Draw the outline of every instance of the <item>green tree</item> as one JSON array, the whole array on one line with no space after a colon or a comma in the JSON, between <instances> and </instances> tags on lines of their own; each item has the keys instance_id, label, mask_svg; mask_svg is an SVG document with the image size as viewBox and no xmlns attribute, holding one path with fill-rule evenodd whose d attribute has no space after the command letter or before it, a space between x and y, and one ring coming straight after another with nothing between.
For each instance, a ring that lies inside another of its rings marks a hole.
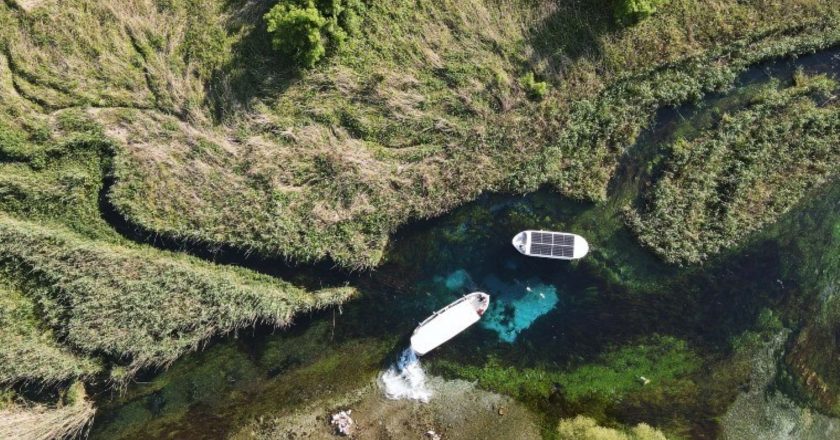
<instances>
[{"instance_id":1,"label":"green tree","mask_svg":"<svg viewBox=\"0 0 840 440\"><path fill-rule=\"evenodd\" d=\"M272 43L275 49L288 56L297 64L306 67L313 67L329 50L339 48L350 35L357 34L359 27L359 16L364 6L360 0L282 0L265 15L268 31L272 36Z\"/></svg>"},{"instance_id":2,"label":"green tree","mask_svg":"<svg viewBox=\"0 0 840 440\"><path fill-rule=\"evenodd\" d=\"M311 67L326 54L326 49L322 29L327 25L327 21L315 7L313 2L309 0L303 8L297 4L281 3L272 8L264 17L267 23L268 31L272 36L272 44L275 49L288 56L297 64L307 67Z\"/></svg>"}]
</instances>

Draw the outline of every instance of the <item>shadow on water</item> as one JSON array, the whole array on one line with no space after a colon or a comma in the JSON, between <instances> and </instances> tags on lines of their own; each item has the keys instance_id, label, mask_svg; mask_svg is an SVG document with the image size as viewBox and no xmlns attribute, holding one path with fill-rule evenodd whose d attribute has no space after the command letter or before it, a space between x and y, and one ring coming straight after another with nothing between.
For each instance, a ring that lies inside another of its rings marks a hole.
<instances>
[{"instance_id":1,"label":"shadow on water","mask_svg":"<svg viewBox=\"0 0 840 440\"><path fill-rule=\"evenodd\" d=\"M787 82L796 66L808 72L840 72L838 49L814 55L764 64L744 73L735 92L711 96L700 104L660 110L654 125L624 159L618 178L611 183L611 202L595 205L571 201L545 190L523 196L486 195L441 217L403 227L390 243L385 264L374 271L354 274L340 273L327 265L293 266L280 259L257 258L233 249L214 249L161 238L130 225L107 203L107 184L101 199L103 215L116 229L131 239L164 249L188 253L222 264L235 264L309 286L334 285L350 282L364 293L360 298L339 308L300 317L294 327L282 331L261 327L213 342L207 350L187 356L159 375L148 372L148 382L131 386L126 395L104 401L94 427L93 438L219 438L252 419L326 395L340 394L369 381L404 347L412 328L432 311L475 289L491 293L494 305L481 322L430 355L430 359L480 366L493 357L508 366L566 369L596 357L610 347L619 346L656 334L669 335L684 340L707 360L726 354L733 337L752 327L761 310L786 304L801 295L796 277L781 270L792 245L781 236L801 233L798 222L774 236L755 236L750 242L699 267L675 268L667 266L638 245L623 225L620 210L625 203L637 202L641 190L656 174L655 158L662 155L661 145L713 123L717 114L742 104L745 90L772 77ZM592 237L593 251L584 261L570 263L528 258L517 253L508 241L518 230L539 228L565 230ZM697 409L698 415L681 414L705 432L713 415Z\"/></svg>"}]
</instances>

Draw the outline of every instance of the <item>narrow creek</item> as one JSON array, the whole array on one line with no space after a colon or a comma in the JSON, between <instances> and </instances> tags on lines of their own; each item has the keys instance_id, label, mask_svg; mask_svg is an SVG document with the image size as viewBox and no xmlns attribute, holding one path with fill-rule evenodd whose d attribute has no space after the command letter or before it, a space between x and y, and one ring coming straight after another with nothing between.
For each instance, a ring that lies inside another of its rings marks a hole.
<instances>
[{"instance_id":1,"label":"narrow creek","mask_svg":"<svg viewBox=\"0 0 840 440\"><path fill-rule=\"evenodd\" d=\"M337 396L370 382L404 346L413 327L429 313L470 291L481 290L492 295L493 306L481 322L428 356L432 370L448 376L455 373L441 365L480 366L491 360L507 367L564 370L596 357L607 349L659 333L684 340L707 361L725 356L731 339L752 326L762 309L790 308L804 295L795 276L783 270L793 235L808 233L806 225L795 220L804 213L817 218L836 216L840 195L837 182L810 198L822 201L816 205L807 201L788 215L783 225L755 235L746 244L699 267L677 268L668 266L640 246L622 224L621 208L635 201L655 167L659 145L710 126L719 114L743 105L751 87L776 79L788 83L796 69L840 76L840 48L817 54L759 65L744 72L731 92L706 97L701 103L660 110L652 126L626 156L610 188L610 201L598 205L571 201L545 190L522 196L489 194L440 218L414 223L395 234L384 265L373 271L348 274L324 266L292 267L281 260L253 258L229 249L211 251L199 246L151 240L126 224L113 225L124 235L163 248L183 251L224 264L236 264L309 286L349 283L360 288L361 297L342 306L303 317L287 331L260 327L212 341L205 350L185 357L163 372L149 371L122 394L107 391L98 396L99 408L91 438L220 438L237 431L247 422L301 405L314 397ZM587 237L594 248L586 259L572 263L533 259L517 254L509 240L519 230L540 228L570 231ZM570 409L549 399L528 404L552 421ZM716 416L694 407L695 414L683 414L701 434Z\"/></svg>"}]
</instances>

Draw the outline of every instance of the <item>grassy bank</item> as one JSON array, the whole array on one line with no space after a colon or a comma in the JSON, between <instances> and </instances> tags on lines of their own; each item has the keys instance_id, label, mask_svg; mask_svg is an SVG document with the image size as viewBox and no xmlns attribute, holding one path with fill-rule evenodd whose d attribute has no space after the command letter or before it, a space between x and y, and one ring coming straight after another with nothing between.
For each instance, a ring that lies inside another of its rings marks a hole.
<instances>
[{"instance_id":1,"label":"grassy bank","mask_svg":"<svg viewBox=\"0 0 840 440\"><path fill-rule=\"evenodd\" d=\"M89 355L104 355L111 359L125 359L130 373L147 366L165 365L214 335L262 322L280 326L287 325L295 314L344 301L352 289L325 290L313 294L278 280L237 269L217 266L176 255L168 255L156 250L116 246L82 239L73 234L0 215L0 261L4 276L16 281L38 305L42 321L58 331L64 344Z\"/></svg>"},{"instance_id":2,"label":"grassy bank","mask_svg":"<svg viewBox=\"0 0 840 440\"><path fill-rule=\"evenodd\" d=\"M84 113L68 109L45 118L46 137L34 139L12 125L0 126L4 142L0 147L0 212L0 278L3 288L2 347L2 384L61 384L73 379L91 380L98 374L109 373L116 382L130 379L139 368L166 365L213 336L262 322L285 327L295 314L345 301L353 289L338 289L309 292L283 281L242 269L219 266L193 258L131 243L120 235L101 217L100 200L104 176L110 165L111 142L103 137L101 127Z\"/></svg>"},{"instance_id":3,"label":"grassy bank","mask_svg":"<svg viewBox=\"0 0 840 440\"><path fill-rule=\"evenodd\" d=\"M724 249L732 247L758 228L775 220L798 202L806 193L837 175L840 170L840 102L836 99L837 83L826 77L809 77L799 72L790 87L780 89L778 84L772 83L754 96L747 106L731 114L723 114L712 128L692 138L680 138L668 146L663 170L648 193L640 212L628 210L628 221L643 244L653 249L667 261L675 263L698 263Z\"/></svg>"},{"instance_id":4,"label":"grassy bank","mask_svg":"<svg viewBox=\"0 0 840 440\"><path fill-rule=\"evenodd\" d=\"M148 230L210 245L231 245L265 254L284 254L299 260L330 258L342 265L357 267L379 264L390 234L409 219L437 215L487 190L528 191L546 182L570 197L603 200L619 157L648 123L657 107L693 100L710 91L728 87L737 73L748 65L772 57L811 51L837 42L837 6L832 2L715 2L703 6L687 1L675 1L635 27L617 26L608 7L548 2L401 2L368 5L360 32L313 70L297 71L272 51L261 17L270 5L254 2L193 1L171 2L160 8L142 0L118 5L62 3L62 8L46 3L28 13L6 9L6 21L26 32L5 35L6 52L18 96L47 110L84 106L118 145L114 174L118 178L110 199L121 213ZM530 91L539 80L550 86L539 103ZM59 77L45 66L69 64Z\"/></svg>"}]
</instances>

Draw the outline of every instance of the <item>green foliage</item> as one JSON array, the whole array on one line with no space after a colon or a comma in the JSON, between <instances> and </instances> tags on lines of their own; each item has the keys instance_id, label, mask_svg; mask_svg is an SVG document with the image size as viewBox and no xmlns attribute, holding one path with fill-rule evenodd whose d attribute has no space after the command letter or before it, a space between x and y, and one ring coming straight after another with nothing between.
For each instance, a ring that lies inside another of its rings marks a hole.
<instances>
[{"instance_id":1,"label":"green foliage","mask_svg":"<svg viewBox=\"0 0 840 440\"><path fill-rule=\"evenodd\" d=\"M295 4L280 3L271 10L265 17L269 31L272 35L272 45L279 51L290 57L296 63L306 67L311 67L325 55L326 51L322 30L326 25L327 21L314 6L314 2L310 0L307 6L302 8Z\"/></svg>"},{"instance_id":2,"label":"green foliage","mask_svg":"<svg viewBox=\"0 0 840 440\"><path fill-rule=\"evenodd\" d=\"M16 394L12 390L8 389L0 389L0 410L2 410L12 406L16 398Z\"/></svg>"},{"instance_id":3,"label":"green foliage","mask_svg":"<svg viewBox=\"0 0 840 440\"><path fill-rule=\"evenodd\" d=\"M561 440L667 440L664 434L644 423L641 423L630 429L625 431L603 427L598 425L596 420L583 416L578 416L573 419L564 419L559 422L557 429L557 434Z\"/></svg>"},{"instance_id":4,"label":"green foliage","mask_svg":"<svg viewBox=\"0 0 840 440\"><path fill-rule=\"evenodd\" d=\"M0 160L7 159L15 159L19 160L25 158L27 150L24 136L18 131L4 125L0 121Z\"/></svg>"},{"instance_id":5,"label":"green foliage","mask_svg":"<svg viewBox=\"0 0 840 440\"><path fill-rule=\"evenodd\" d=\"M61 382L72 379L89 377L101 368L95 361L78 356L59 344L50 328L45 328L37 313L34 300L27 297L18 289L0 284L0 384L7 385L24 382L45 385Z\"/></svg>"},{"instance_id":6,"label":"green foliage","mask_svg":"<svg viewBox=\"0 0 840 440\"><path fill-rule=\"evenodd\" d=\"M667 4L670 0L615 0L615 17L618 22L624 24L632 24L642 20L655 13L659 7Z\"/></svg>"},{"instance_id":7,"label":"green foliage","mask_svg":"<svg viewBox=\"0 0 840 440\"><path fill-rule=\"evenodd\" d=\"M218 18L222 13L215 6L219 3L213 2L209 3L201 0L188 0L186 6L189 23L183 45L180 49L186 61L197 65L199 74L207 78L215 70L221 67L231 56L228 46L228 36L221 22Z\"/></svg>"},{"instance_id":8,"label":"green foliage","mask_svg":"<svg viewBox=\"0 0 840 440\"><path fill-rule=\"evenodd\" d=\"M283 0L265 15L268 31L272 36L272 43L275 49L288 56L297 64L306 67L313 67L328 51L339 48L350 34L355 34L359 29L359 14L362 8L362 0Z\"/></svg>"},{"instance_id":9,"label":"green foliage","mask_svg":"<svg viewBox=\"0 0 840 440\"><path fill-rule=\"evenodd\" d=\"M530 98L536 100L542 100L548 92L549 86L547 82L543 81L538 81L536 80L533 72L528 72L520 78L520 84Z\"/></svg>"}]
</instances>

